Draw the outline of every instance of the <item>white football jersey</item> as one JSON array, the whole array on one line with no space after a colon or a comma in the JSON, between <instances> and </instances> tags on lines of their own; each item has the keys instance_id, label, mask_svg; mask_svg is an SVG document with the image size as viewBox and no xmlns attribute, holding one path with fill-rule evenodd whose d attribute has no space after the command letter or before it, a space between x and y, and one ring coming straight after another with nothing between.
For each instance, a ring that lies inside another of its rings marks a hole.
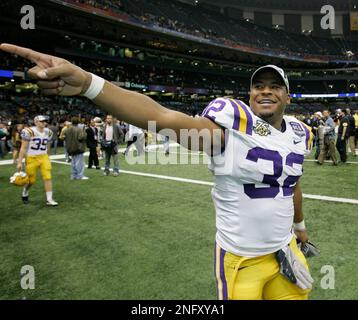
<instances>
[{"instance_id":1,"label":"white football jersey","mask_svg":"<svg viewBox=\"0 0 358 320\"><path fill-rule=\"evenodd\" d=\"M311 152L313 136L309 127L293 117L284 116L283 130L278 130L265 121L254 114L249 106L238 100L222 98L218 98L209 104L202 115L213 121L226 130L226 139L225 148L222 154L212 157L209 166L215 176L215 182L212 192L212 196L216 210L217 242L220 247L227 251L240 256L253 257L264 255L277 251L289 243L293 236L292 229L294 212L293 199L293 189L303 172L302 167L305 155Z\"/></svg>"},{"instance_id":2,"label":"white football jersey","mask_svg":"<svg viewBox=\"0 0 358 320\"><path fill-rule=\"evenodd\" d=\"M35 156L39 155L46 154L48 150L48 144L51 140L53 134L51 130L47 128L44 128L43 132L41 132L36 128L38 127L32 126L34 127L24 128L21 132L21 139L25 141L29 141L29 145L27 153L28 156Z\"/></svg>"}]
</instances>

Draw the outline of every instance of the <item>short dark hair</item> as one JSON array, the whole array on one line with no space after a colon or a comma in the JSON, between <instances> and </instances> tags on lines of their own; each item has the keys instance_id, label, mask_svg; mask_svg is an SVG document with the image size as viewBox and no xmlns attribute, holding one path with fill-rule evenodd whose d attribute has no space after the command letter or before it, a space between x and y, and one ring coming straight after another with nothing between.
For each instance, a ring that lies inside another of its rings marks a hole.
<instances>
[{"instance_id":1,"label":"short dark hair","mask_svg":"<svg viewBox=\"0 0 358 320\"><path fill-rule=\"evenodd\" d=\"M79 123L79 118L75 116L76 117L72 117L71 120L71 121L73 125L78 125Z\"/></svg>"}]
</instances>

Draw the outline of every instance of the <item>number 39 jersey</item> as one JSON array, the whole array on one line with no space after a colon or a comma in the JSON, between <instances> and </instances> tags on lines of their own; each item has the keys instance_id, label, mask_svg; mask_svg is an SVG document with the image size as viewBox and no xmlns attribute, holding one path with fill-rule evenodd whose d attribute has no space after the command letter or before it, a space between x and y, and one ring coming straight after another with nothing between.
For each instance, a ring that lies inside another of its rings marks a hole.
<instances>
[{"instance_id":1,"label":"number 39 jersey","mask_svg":"<svg viewBox=\"0 0 358 320\"><path fill-rule=\"evenodd\" d=\"M27 153L27 156L33 156L42 155L47 153L47 146L49 141L51 141L53 133L50 129L46 128L41 132L34 126L35 127L24 128L21 132L21 136L22 140L27 141L29 141L29 145Z\"/></svg>"},{"instance_id":2,"label":"number 39 jersey","mask_svg":"<svg viewBox=\"0 0 358 320\"><path fill-rule=\"evenodd\" d=\"M224 250L240 256L253 257L264 255L277 251L289 243L292 238L292 228L294 212L293 199L293 189L303 172L302 167L305 155L311 152L313 136L309 127L293 117L284 116L283 123L284 130L278 130L254 114L249 106L238 100L219 98L210 103L201 116L207 117L225 129L226 137L225 148L222 154L212 157L209 166L215 176L215 182L212 191L212 196L216 210L216 224L217 230L216 241Z\"/></svg>"}]
</instances>

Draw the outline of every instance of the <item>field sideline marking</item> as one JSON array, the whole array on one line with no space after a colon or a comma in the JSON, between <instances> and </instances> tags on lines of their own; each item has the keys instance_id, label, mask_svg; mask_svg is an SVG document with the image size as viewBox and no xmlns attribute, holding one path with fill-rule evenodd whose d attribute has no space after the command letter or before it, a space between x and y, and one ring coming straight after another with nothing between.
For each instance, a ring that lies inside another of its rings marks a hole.
<instances>
[{"instance_id":1,"label":"field sideline marking","mask_svg":"<svg viewBox=\"0 0 358 320\"><path fill-rule=\"evenodd\" d=\"M215 184L212 182L198 180L182 178L170 176L161 175L139 172L123 170L120 170L120 173L122 173L134 175L154 178L159 179L175 181L208 186L212 186ZM317 195L305 194L303 194L303 197L308 199L319 200L323 200L333 202L345 203L354 204L358 204L358 200L354 199L342 198L333 197ZM52 161L53 163L62 164L70 166L72 164L61 161Z\"/></svg>"},{"instance_id":2,"label":"field sideline marking","mask_svg":"<svg viewBox=\"0 0 358 320\"><path fill-rule=\"evenodd\" d=\"M200 151L191 151L184 148L180 146L180 144L174 142L169 144L170 147L179 147L185 149L187 152L170 151L171 154L181 154L195 156L207 156L204 152ZM163 149L163 144L151 144L146 147L147 151L150 152L157 152L159 148L160 149ZM49 159L54 160L62 159L66 156L63 154L59 154L57 155L51 155ZM9 159L10 160L1 160L0 162L0 166L2 165L6 165L13 164L13 160ZM358 161L348 161L345 163L354 164L358 164ZM127 148L119 148L118 151L120 153L124 152ZM314 162L317 160L311 159L306 159L304 161L310 162ZM89 156L89 152L85 152L83 156ZM333 161L329 160L324 161L330 163ZM357 151L358 153L358 149L356 149Z\"/></svg>"}]
</instances>

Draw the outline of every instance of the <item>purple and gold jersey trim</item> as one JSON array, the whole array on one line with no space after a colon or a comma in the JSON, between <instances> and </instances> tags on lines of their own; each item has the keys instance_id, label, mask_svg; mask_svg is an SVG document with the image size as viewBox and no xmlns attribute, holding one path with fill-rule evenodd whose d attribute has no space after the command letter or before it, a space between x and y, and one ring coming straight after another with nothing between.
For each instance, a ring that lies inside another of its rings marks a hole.
<instances>
[{"instance_id":1,"label":"purple and gold jersey trim","mask_svg":"<svg viewBox=\"0 0 358 320\"><path fill-rule=\"evenodd\" d=\"M306 124L302 123L306 134L306 139L305 144L306 142L306 148L307 150L311 150L312 149L313 135L313 134L310 127L309 128Z\"/></svg>"},{"instance_id":2,"label":"purple and gold jersey trim","mask_svg":"<svg viewBox=\"0 0 358 320\"><path fill-rule=\"evenodd\" d=\"M247 107L241 101L232 99L229 99L234 109L235 117L233 127L234 130L238 130L240 132L250 135L252 135L253 119L251 114Z\"/></svg>"},{"instance_id":3,"label":"purple and gold jersey trim","mask_svg":"<svg viewBox=\"0 0 358 320\"><path fill-rule=\"evenodd\" d=\"M228 292L227 283L225 275L224 260L226 252L226 251L219 247L219 245L215 244L215 256L214 254L215 260L214 259L215 267L215 274L217 285L217 295L219 300L228 300Z\"/></svg>"}]
</instances>

